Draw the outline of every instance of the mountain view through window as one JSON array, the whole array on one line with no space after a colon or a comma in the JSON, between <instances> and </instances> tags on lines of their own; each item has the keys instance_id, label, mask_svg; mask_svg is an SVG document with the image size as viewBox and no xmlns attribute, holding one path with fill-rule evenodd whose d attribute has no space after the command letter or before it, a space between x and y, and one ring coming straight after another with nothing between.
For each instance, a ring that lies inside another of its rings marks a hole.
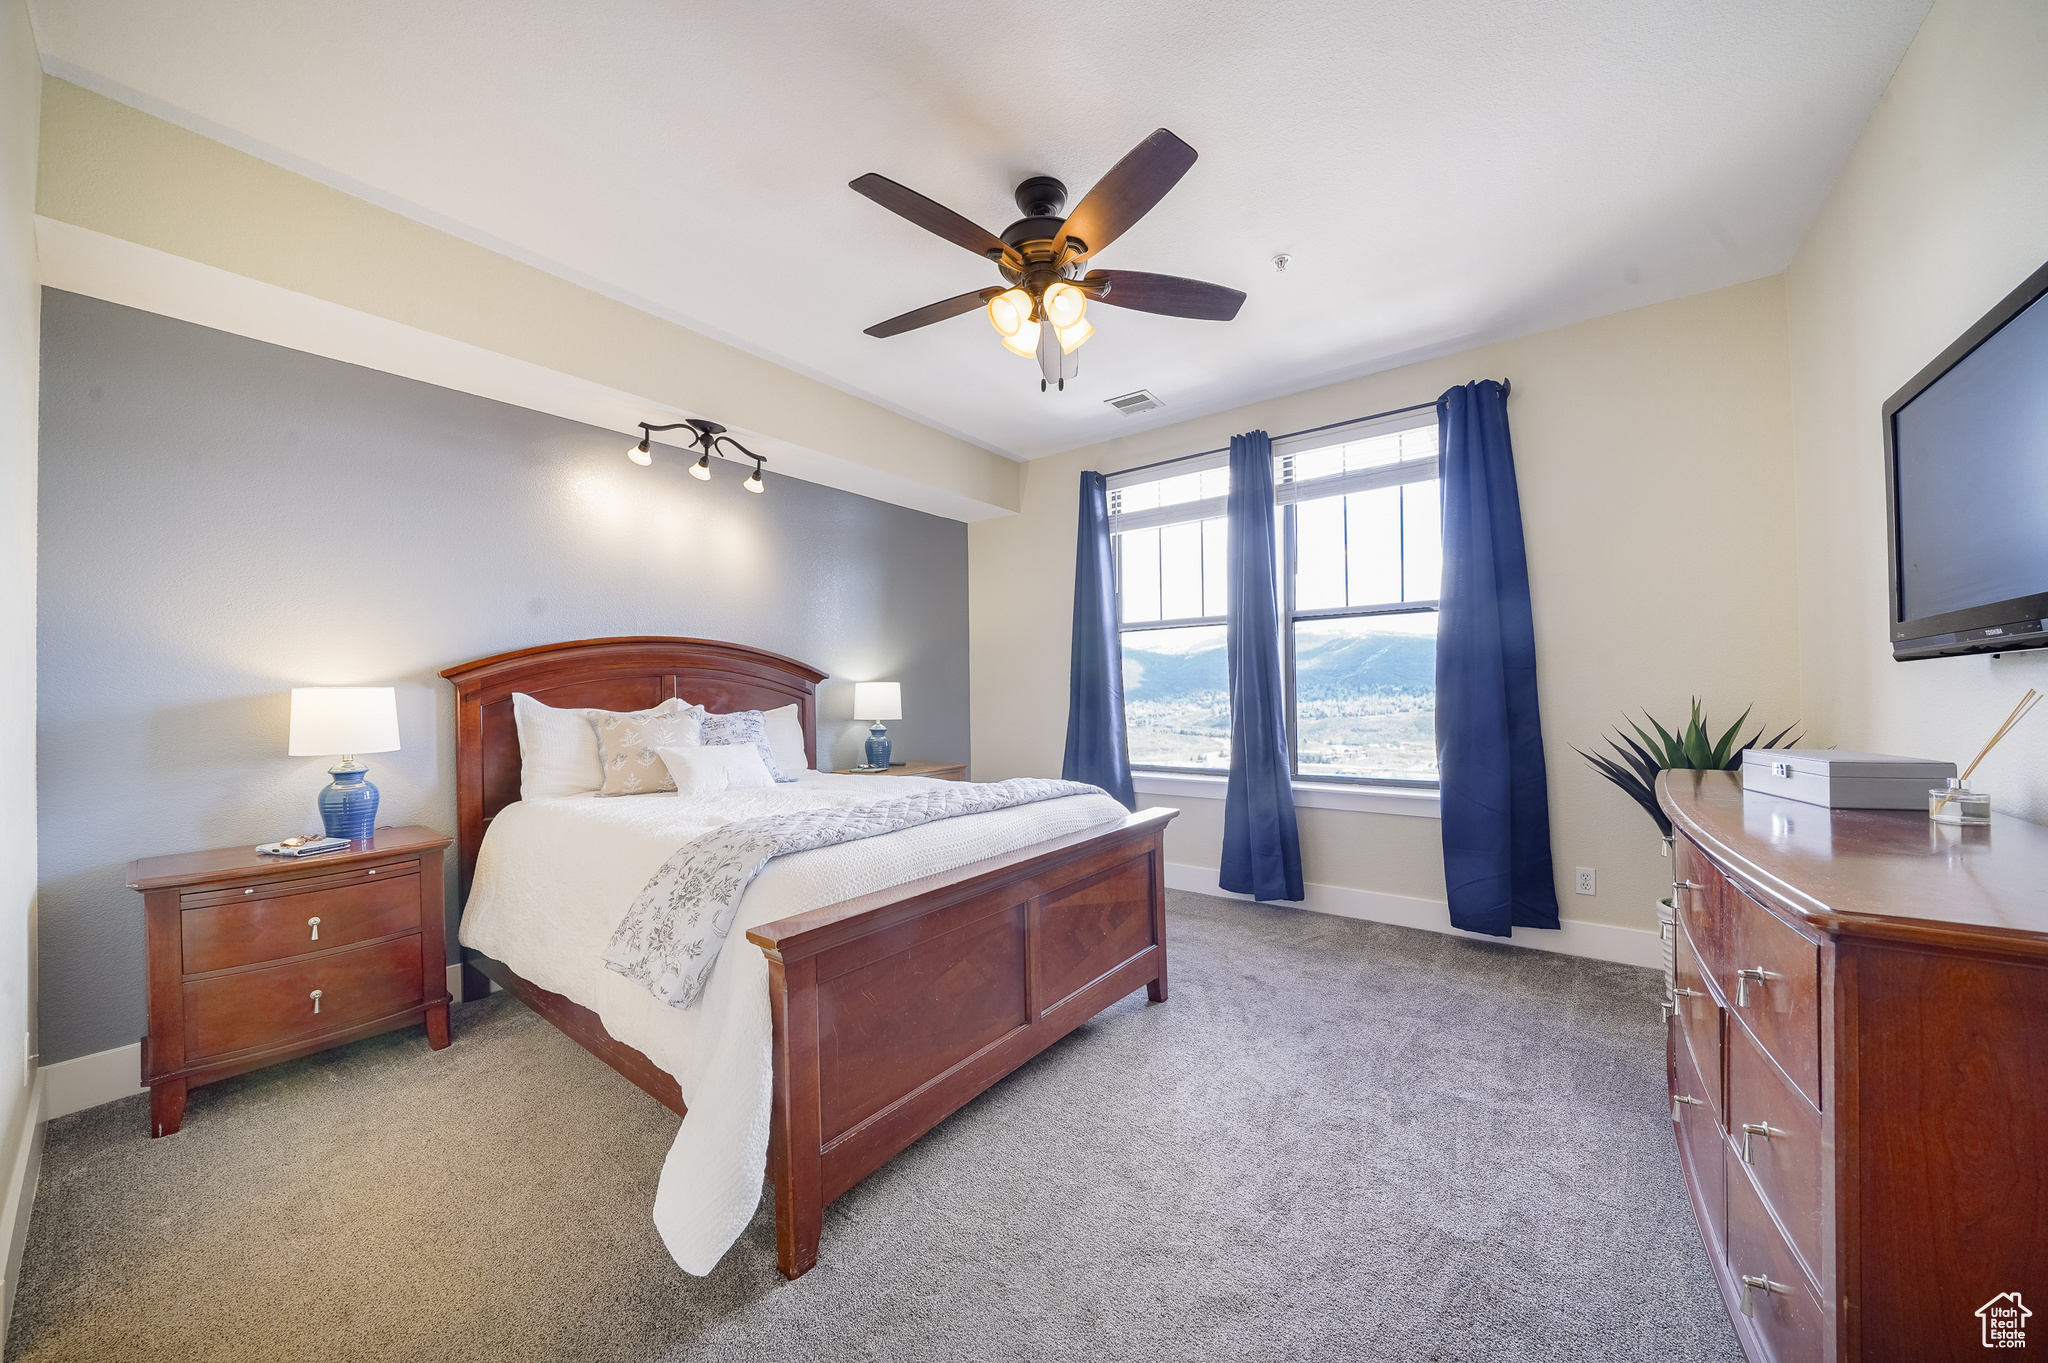
<instances>
[{"instance_id":1,"label":"mountain view through window","mask_svg":"<svg viewBox=\"0 0 2048 1363\"><path fill-rule=\"evenodd\" d=\"M1433 783L1437 776L1434 730L1436 628L1441 552L1434 419L1425 424L1275 459L1290 747L1297 776L1312 779ZM1227 772L1231 741L1225 617L1227 469L1214 468L1111 491L1116 544L1126 717L1131 762L1139 768Z\"/></svg>"}]
</instances>

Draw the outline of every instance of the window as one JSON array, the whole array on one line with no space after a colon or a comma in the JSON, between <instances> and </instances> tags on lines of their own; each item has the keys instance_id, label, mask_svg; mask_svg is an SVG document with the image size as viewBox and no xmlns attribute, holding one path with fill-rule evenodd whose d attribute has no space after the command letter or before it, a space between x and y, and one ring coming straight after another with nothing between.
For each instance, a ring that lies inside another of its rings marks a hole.
<instances>
[{"instance_id":1,"label":"window","mask_svg":"<svg viewBox=\"0 0 2048 1363\"><path fill-rule=\"evenodd\" d=\"M1437 776L1434 731L1436 606L1442 564L1435 414L1425 411L1353 427L1335 439L1313 436L1275 443L1276 531L1290 758L1295 775L1312 779L1434 785ZM1225 637L1227 453L1181 462L1167 478L1112 480L1110 502L1130 755L1136 767L1221 772L1229 767L1230 725Z\"/></svg>"}]
</instances>

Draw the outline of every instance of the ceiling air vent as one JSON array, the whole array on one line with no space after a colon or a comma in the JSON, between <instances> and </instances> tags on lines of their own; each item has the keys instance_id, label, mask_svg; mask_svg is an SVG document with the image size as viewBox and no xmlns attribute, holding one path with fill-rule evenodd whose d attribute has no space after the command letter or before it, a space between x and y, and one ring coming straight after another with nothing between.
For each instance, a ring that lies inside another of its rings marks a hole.
<instances>
[{"instance_id":1,"label":"ceiling air vent","mask_svg":"<svg viewBox=\"0 0 2048 1363\"><path fill-rule=\"evenodd\" d=\"M1124 395L1106 400L1108 404L1127 417L1159 408L1164 405L1160 399L1147 390L1138 390Z\"/></svg>"}]
</instances>

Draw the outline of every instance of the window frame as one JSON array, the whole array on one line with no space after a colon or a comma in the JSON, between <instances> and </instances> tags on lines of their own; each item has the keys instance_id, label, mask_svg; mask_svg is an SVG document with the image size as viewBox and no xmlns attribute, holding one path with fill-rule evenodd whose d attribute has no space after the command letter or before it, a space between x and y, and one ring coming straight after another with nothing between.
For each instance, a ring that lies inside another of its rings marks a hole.
<instances>
[{"instance_id":1,"label":"window frame","mask_svg":"<svg viewBox=\"0 0 2048 1363\"><path fill-rule=\"evenodd\" d=\"M1287 456L1436 424L1434 409L1363 422L1335 438L1326 430L1274 442L1273 455L1279 586L1282 678L1286 697L1285 730L1290 778L1294 783L1429 792L1440 790L1440 780L1316 773L1305 778L1300 770L1298 703L1296 684L1296 628L1301 622L1440 612L1440 599L1305 609L1297 605L1298 505L1382 487L1441 480L1441 454L1358 472L1296 482L1282 482L1278 473ZM1120 648L1123 634L1167 629L1227 625L1227 616L1203 616L1125 623L1123 613L1123 528L1111 529L1113 601ZM1204 769L1133 762L1132 771L1173 776L1214 775ZM1192 459L1172 473L1145 469L1157 479L1227 464L1227 453L1221 462L1213 454ZM1130 527L1132 531L1216 519L1214 515L1180 521L1161 520L1155 512L1136 513L1149 523ZM1289 490L1340 483L1319 496L1288 495ZM1179 504L1193 510L1206 502ZM1401 558L1405 589L1405 542ZM1111 490L1119 486L1116 475L1111 475ZM1153 480L1132 478L1130 484Z\"/></svg>"}]
</instances>

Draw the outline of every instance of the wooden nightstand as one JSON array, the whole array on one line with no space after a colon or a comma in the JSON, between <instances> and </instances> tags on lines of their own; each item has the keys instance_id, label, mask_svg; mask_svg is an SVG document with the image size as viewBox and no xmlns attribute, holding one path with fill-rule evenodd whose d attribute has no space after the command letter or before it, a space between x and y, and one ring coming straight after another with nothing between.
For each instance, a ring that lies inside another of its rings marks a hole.
<instances>
[{"instance_id":1,"label":"wooden nightstand","mask_svg":"<svg viewBox=\"0 0 2048 1363\"><path fill-rule=\"evenodd\" d=\"M142 1082L151 1088L151 1136L171 1135L181 1127L189 1088L377 1033L424 1022L433 1049L449 1045L444 931L443 852L451 840L428 827L378 829L346 850L297 860L259 855L247 847L142 859L130 863L127 884L145 897L149 1035L142 1039Z\"/></svg>"},{"instance_id":2,"label":"wooden nightstand","mask_svg":"<svg viewBox=\"0 0 2048 1363\"><path fill-rule=\"evenodd\" d=\"M966 764L925 761L910 761L901 766L893 766L885 772L859 772L848 769L841 769L835 774L906 776L911 776L963 782L967 780Z\"/></svg>"}]
</instances>

